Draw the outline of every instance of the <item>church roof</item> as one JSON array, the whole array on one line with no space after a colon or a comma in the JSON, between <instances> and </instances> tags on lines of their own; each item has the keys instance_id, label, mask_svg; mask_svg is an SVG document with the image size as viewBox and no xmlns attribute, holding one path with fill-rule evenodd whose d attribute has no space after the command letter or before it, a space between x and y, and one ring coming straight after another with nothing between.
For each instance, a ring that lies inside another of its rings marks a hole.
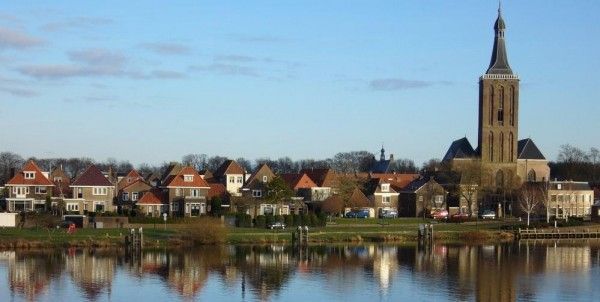
<instances>
[{"instance_id":1,"label":"church roof","mask_svg":"<svg viewBox=\"0 0 600 302\"><path fill-rule=\"evenodd\" d=\"M385 173L389 172L389 168L390 166L391 160L380 160L374 162L371 168L371 172L376 173Z\"/></svg>"},{"instance_id":2,"label":"church roof","mask_svg":"<svg viewBox=\"0 0 600 302\"><path fill-rule=\"evenodd\" d=\"M470 143L466 137L453 141L446 154L443 159L443 161L448 161L453 159L468 158L472 157L477 156L477 154Z\"/></svg>"},{"instance_id":3,"label":"church roof","mask_svg":"<svg viewBox=\"0 0 600 302\"><path fill-rule=\"evenodd\" d=\"M518 143L518 149L517 154L518 152L518 159L528 159L545 160L545 158L541 152L532 140L528 138L528 139L519 140Z\"/></svg>"},{"instance_id":4,"label":"church roof","mask_svg":"<svg viewBox=\"0 0 600 302\"><path fill-rule=\"evenodd\" d=\"M494 44L491 58L489 67L485 74L507 74L511 75L513 74L512 70L509 65L505 42L504 33L506 26L504 21L502 17L500 7L498 10L498 16L494 26L495 33Z\"/></svg>"}]
</instances>

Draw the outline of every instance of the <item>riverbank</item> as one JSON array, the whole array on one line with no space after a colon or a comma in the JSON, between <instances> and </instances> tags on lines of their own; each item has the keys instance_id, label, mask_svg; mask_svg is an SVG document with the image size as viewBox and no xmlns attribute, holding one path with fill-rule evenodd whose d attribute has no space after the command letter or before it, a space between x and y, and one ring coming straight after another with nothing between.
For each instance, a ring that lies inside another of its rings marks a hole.
<instances>
[{"instance_id":1,"label":"riverbank","mask_svg":"<svg viewBox=\"0 0 600 302\"><path fill-rule=\"evenodd\" d=\"M68 234L65 229L30 228L25 229L11 228L2 228L0 232L0 248L6 249L15 248L71 247L119 247L124 245L124 238L128 233L130 229L78 229L74 234ZM393 223L380 224L375 220L338 220L325 227L309 229L309 243L381 242L413 243L417 241L418 220L392 221ZM434 239L439 241L466 242L503 242L513 240L513 232L501 229L505 223L495 222L477 223L468 223L460 224L440 223L434 225ZM144 247L186 247L194 244L190 237L191 233L200 231L190 231L189 225L185 224L178 225L174 224L165 226L149 224L134 224L129 227L135 228L144 227ZM281 230L274 230L251 228L226 228L221 237L205 243L244 244L291 243L291 229Z\"/></svg>"}]
</instances>

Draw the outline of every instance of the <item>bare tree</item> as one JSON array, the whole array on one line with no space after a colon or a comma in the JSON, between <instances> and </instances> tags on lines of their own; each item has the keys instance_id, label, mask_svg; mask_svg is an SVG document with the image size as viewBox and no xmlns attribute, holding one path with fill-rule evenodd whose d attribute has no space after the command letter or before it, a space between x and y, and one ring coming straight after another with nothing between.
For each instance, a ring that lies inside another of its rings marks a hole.
<instances>
[{"instance_id":1,"label":"bare tree","mask_svg":"<svg viewBox=\"0 0 600 302\"><path fill-rule=\"evenodd\" d=\"M476 159L471 159L461 163L458 167L460 178L458 185L459 194L461 198L465 200L467 204L469 214L471 217L475 213L474 207L476 204L479 197L479 193L482 189L482 184L484 176L484 168L482 165L480 160ZM479 211L478 206L476 211Z\"/></svg>"},{"instance_id":2,"label":"bare tree","mask_svg":"<svg viewBox=\"0 0 600 302\"><path fill-rule=\"evenodd\" d=\"M0 183L5 184L3 183L7 182L12 175L10 175L12 169L19 169L24 163L24 159L20 155L10 152L0 152Z\"/></svg>"},{"instance_id":3,"label":"bare tree","mask_svg":"<svg viewBox=\"0 0 600 302\"><path fill-rule=\"evenodd\" d=\"M542 203L542 199L541 197L543 192L539 183L524 183L519 191L518 198L520 209L527 214L527 227L531 226L530 225L530 217L532 213L535 213L538 208Z\"/></svg>"}]
</instances>

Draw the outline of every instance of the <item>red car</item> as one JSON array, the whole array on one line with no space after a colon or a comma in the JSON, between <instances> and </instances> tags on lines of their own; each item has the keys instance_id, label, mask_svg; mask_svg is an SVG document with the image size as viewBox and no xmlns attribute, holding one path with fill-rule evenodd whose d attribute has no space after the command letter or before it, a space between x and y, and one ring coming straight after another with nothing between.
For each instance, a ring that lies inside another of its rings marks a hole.
<instances>
[{"instance_id":1,"label":"red car","mask_svg":"<svg viewBox=\"0 0 600 302\"><path fill-rule=\"evenodd\" d=\"M439 220L443 220L448 218L448 211L446 210L439 210L432 212L431 217L432 215L433 219Z\"/></svg>"},{"instance_id":2,"label":"red car","mask_svg":"<svg viewBox=\"0 0 600 302\"><path fill-rule=\"evenodd\" d=\"M468 220L470 216L469 215L468 213L463 213L457 212L459 213L456 213L451 216L451 220L456 221L464 221Z\"/></svg>"}]
</instances>

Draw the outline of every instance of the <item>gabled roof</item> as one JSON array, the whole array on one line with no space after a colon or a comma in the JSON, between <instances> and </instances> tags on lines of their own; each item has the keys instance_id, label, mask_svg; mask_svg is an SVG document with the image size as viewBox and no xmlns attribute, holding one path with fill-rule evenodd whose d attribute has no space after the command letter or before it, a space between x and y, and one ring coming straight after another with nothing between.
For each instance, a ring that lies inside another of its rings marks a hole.
<instances>
[{"instance_id":1,"label":"gabled roof","mask_svg":"<svg viewBox=\"0 0 600 302\"><path fill-rule=\"evenodd\" d=\"M348 201L349 204L357 206L367 205L371 203L371 202L362 191L357 188L355 188L350 197Z\"/></svg>"},{"instance_id":2,"label":"gabled roof","mask_svg":"<svg viewBox=\"0 0 600 302\"><path fill-rule=\"evenodd\" d=\"M468 158L477 156L477 154L470 143L466 137L453 141L442 161L449 161L453 159L457 159Z\"/></svg>"},{"instance_id":3,"label":"gabled roof","mask_svg":"<svg viewBox=\"0 0 600 302\"><path fill-rule=\"evenodd\" d=\"M280 176L289 187L293 190L303 189L317 187L317 184L305 173L288 173L286 174L281 174Z\"/></svg>"},{"instance_id":4,"label":"gabled roof","mask_svg":"<svg viewBox=\"0 0 600 302\"><path fill-rule=\"evenodd\" d=\"M56 197L66 196L70 195L71 190L70 185L70 179L61 166L57 166L49 175L49 180L54 183L53 196ZM57 180L60 179L60 181Z\"/></svg>"},{"instance_id":5,"label":"gabled roof","mask_svg":"<svg viewBox=\"0 0 600 302\"><path fill-rule=\"evenodd\" d=\"M160 179L162 185L163 184L164 184L167 179L169 177L177 175L183 167L181 164L177 163L171 163Z\"/></svg>"},{"instance_id":6,"label":"gabled roof","mask_svg":"<svg viewBox=\"0 0 600 302\"><path fill-rule=\"evenodd\" d=\"M315 184L319 187L335 187L336 183L336 177L335 173L332 169L326 168L320 168L318 169L304 169L299 172L302 173L306 173Z\"/></svg>"},{"instance_id":7,"label":"gabled roof","mask_svg":"<svg viewBox=\"0 0 600 302\"><path fill-rule=\"evenodd\" d=\"M259 175L266 175L271 177L272 178L276 177L275 176L275 175L268 165L263 163L256 170L248 179L246 182L249 185L253 183ZM262 182L262 178L258 181Z\"/></svg>"},{"instance_id":8,"label":"gabled roof","mask_svg":"<svg viewBox=\"0 0 600 302\"><path fill-rule=\"evenodd\" d=\"M422 177L423 178L416 179L407 185L402 191L403 192L414 192L418 190L424 186L429 180L428 178Z\"/></svg>"},{"instance_id":9,"label":"gabled roof","mask_svg":"<svg viewBox=\"0 0 600 302\"><path fill-rule=\"evenodd\" d=\"M137 184L143 184L149 187L153 187L151 185L144 180L140 178L141 179L136 179L136 180L132 182L127 184L123 187L118 190L121 191L122 191L127 189Z\"/></svg>"},{"instance_id":10,"label":"gabled roof","mask_svg":"<svg viewBox=\"0 0 600 302\"><path fill-rule=\"evenodd\" d=\"M42 172L33 160L29 160L29 161L25 163L21 171L18 173L5 184L7 185L25 185L48 186L52 186L54 185ZM24 172L34 172L34 179L25 179L25 175Z\"/></svg>"},{"instance_id":11,"label":"gabled roof","mask_svg":"<svg viewBox=\"0 0 600 302\"><path fill-rule=\"evenodd\" d=\"M384 174L371 174L370 178L377 178L385 180L388 183L397 191L402 189L408 185L412 181L419 178L421 175L414 173L386 173Z\"/></svg>"},{"instance_id":12,"label":"gabled roof","mask_svg":"<svg viewBox=\"0 0 600 302\"><path fill-rule=\"evenodd\" d=\"M193 167L187 166L181 169L176 175L172 175L168 177L163 184L164 187L181 187L202 188L209 188L209 184L203 179ZM192 182L187 182L183 179L185 175L192 175L193 177Z\"/></svg>"},{"instance_id":13,"label":"gabled roof","mask_svg":"<svg viewBox=\"0 0 600 302\"><path fill-rule=\"evenodd\" d=\"M532 140L528 138L528 139L519 140L518 143L518 159L528 159L541 160L545 160L545 158L541 152Z\"/></svg>"},{"instance_id":14,"label":"gabled roof","mask_svg":"<svg viewBox=\"0 0 600 302\"><path fill-rule=\"evenodd\" d=\"M207 199L211 199L215 197L220 197L223 201L226 199L227 195L227 191L225 186L221 183L209 183L210 188L207 194Z\"/></svg>"},{"instance_id":15,"label":"gabled roof","mask_svg":"<svg viewBox=\"0 0 600 302\"><path fill-rule=\"evenodd\" d=\"M90 165L70 186L114 186L103 174L95 165Z\"/></svg>"},{"instance_id":16,"label":"gabled roof","mask_svg":"<svg viewBox=\"0 0 600 302\"><path fill-rule=\"evenodd\" d=\"M245 169L235 161L233 160L226 160L213 174L214 177L221 177L227 174L245 174Z\"/></svg>"},{"instance_id":17,"label":"gabled roof","mask_svg":"<svg viewBox=\"0 0 600 302\"><path fill-rule=\"evenodd\" d=\"M380 161L375 161L371 167L371 172L376 173L386 173L390 170L389 169L391 162L391 160L378 160Z\"/></svg>"},{"instance_id":18,"label":"gabled roof","mask_svg":"<svg viewBox=\"0 0 600 302\"><path fill-rule=\"evenodd\" d=\"M395 190L390 182L384 179L378 178L372 178L366 185L366 193L370 195L376 193L382 193L381 186L381 184L390 184L390 186L389 191L384 192L387 193L397 193L397 191Z\"/></svg>"},{"instance_id":19,"label":"gabled roof","mask_svg":"<svg viewBox=\"0 0 600 302\"><path fill-rule=\"evenodd\" d=\"M118 183L118 188L120 189L124 188L137 181L138 180L144 180L143 176L140 174L134 169L133 169L127 173Z\"/></svg>"},{"instance_id":20,"label":"gabled roof","mask_svg":"<svg viewBox=\"0 0 600 302\"><path fill-rule=\"evenodd\" d=\"M154 188L149 191L143 194L141 198L137 201L137 204L142 205L159 205L166 204L166 197L162 190L155 188Z\"/></svg>"}]
</instances>

